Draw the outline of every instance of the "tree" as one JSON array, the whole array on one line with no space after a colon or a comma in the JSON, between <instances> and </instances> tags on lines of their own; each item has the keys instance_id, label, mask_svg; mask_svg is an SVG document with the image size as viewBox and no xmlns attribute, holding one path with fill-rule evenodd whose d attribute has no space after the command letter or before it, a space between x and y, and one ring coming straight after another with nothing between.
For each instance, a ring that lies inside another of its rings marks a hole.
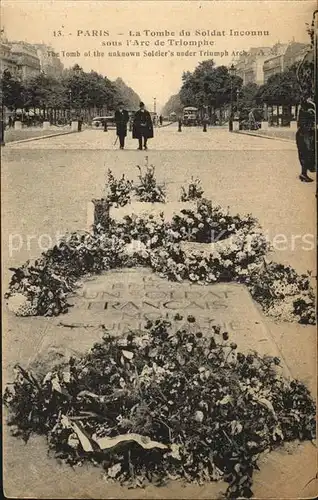
<instances>
[{"instance_id":1,"label":"tree","mask_svg":"<svg viewBox=\"0 0 318 500\"><path fill-rule=\"evenodd\" d=\"M237 89L241 87L242 83L242 79L236 76L232 78L226 66L215 66L214 60L208 60L200 63L195 69L193 73L189 72L184 73L182 78L183 82L180 92L180 96L181 100L184 105L194 105L200 108L204 106L209 106L215 108L220 108L231 101L231 89L235 93Z\"/></svg>"},{"instance_id":2,"label":"tree","mask_svg":"<svg viewBox=\"0 0 318 500\"><path fill-rule=\"evenodd\" d=\"M140 99L138 95L119 78L115 82L111 82L108 78L94 71L86 72L77 64L70 69L64 70L61 78L57 79L42 73L23 82L12 77L8 71L5 71L1 79L1 85L4 105L11 109L23 108L27 110L29 108L41 108L44 112L44 118L47 114L45 110L49 110L48 114L51 119L56 118L57 110L67 110L71 109L76 111L76 114L82 113L83 110L100 109L107 108L108 110L113 109L119 100L123 100L128 107L135 110L139 105Z\"/></svg>"},{"instance_id":3,"label":"tree","mask_svg":"<svg viewBox=\"0 0 318 500\"><path fill-rule=\"evenodd\" d=\"M42 73L41 74L31 78L25 82L23 94L24 98L24 107L29 107L45 109L50 107L53 108L62 107L65 105L64 92L64 87L59 81Z\"/></svg>"},{"instance_id":4,"label":"tree","mask_svg":"<svg viewBox=\"0 0 318 500\"><path fill-rule=\"evenodd\" d=\"M180 97L180 99L183 105L186 106L197 104L197 101L195 91L195 83L193 74L189 71L183 73L182 77L182 81L183 83L179 93Z\"/></svg>"},{"instance_id":5,"label":"tree","mask_svg":"<svg viewBox=\"0 0 318 500\"><path fill-rule=\"evenodd\" d=\"M77 64L72 69L67 71L64 77L64 81L65 93L70 99L69 105L78 111L82 109L110 107L113 103L115 92L114 86L107 77L104 77L96 72L92 71L89 73L84 72Z\"/></svg>"},{"instance_id":6,"label":"tree","mask_svg":"<svg viewBox=\"0 0 318 500\"><path fill-rule=\"evenodd\" d=\"M314 51L310 49L306 54L301 62L295 64L292 68L295 72L299 86L301 96L305 99L309 98L314 99L315 93L315 89L314 66Z\"/></svg>"},{"instance_id":7,"label":"tree","mask_svg":"<svg viewBox=\"0 0 318 500\"><path fill-rule=\"evenodd\" d=\"M299 84L297 78L295 68L291 67L283 72L272 75L264 85L260 87L258 95L259 99L269 105L284 105L288 106L298 104L301 98L301 93Z\"/></svg>"},{"instance_id":8,"label":"tree","mask_svg":"<svg viewBox=\"0 0 318 500\"><path fill-rule=\"evenodd\" d=\"M15 109L23 107L23 91L24 89L22 83L17 79L13 77L9 71L4 71L1 80L1 84L3 105L10 109Z\"/></svg>"},{"instance_id":9,"label":"tree","mask_svg":"<svg viewBox=\"0 0 318 500\"><path fill-rule=\"evenodd\" d=\"M139 96L133 89L126 85L126 84L121 78L117 78L114 83L116 92L115 100L117 105L121 100L127 108L131 110L135 110L138 109L141 100Z\"/></svg>"},{"instance_id":10,"label":"tree","mask_svg":"<svg viewBox=\"0 0 318 500\"><path fill-rule=\"evenodd\" d=\"M168 116L173 112L177 114L178 115L182 112L183 106L183 105L180 98L180 94L176 94L176 95L171 96L167 102L164 106L162 110L162 115L167 116Z\"/></svg>"},{"instance_id":11,"label":"tree","mask_svg":"<svg viewBox=\"0 0 318 500\"><path fill-rule=\"evenodd\" d=\"M239 93L238 100L238 107L240 110L245 109L251 109L255 107L256 107L259 102L259 92L260 86L255 83L249 82L251 83L248 83L242 87Z\"/></svg>"}]
</instances>

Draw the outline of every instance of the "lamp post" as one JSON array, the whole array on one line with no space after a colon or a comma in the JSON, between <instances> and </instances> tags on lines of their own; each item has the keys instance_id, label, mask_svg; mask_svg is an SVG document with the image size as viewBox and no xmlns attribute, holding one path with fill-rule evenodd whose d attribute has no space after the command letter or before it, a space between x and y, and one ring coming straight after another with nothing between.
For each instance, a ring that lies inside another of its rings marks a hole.
<instances>
[{"instance_id":1,"label":"lamp post","mask_svg":"<svg viewBox=\"0 0 318 500\"><path fill-rule=\"evenodd\" d=\"M74 98L75 96L74 108L75 114L74 112L74 117L76 120L80 118L80 114L81 110L79 100L78 98L80 94L79 93L79 77L80 77L82 73L82 69L79 65L75 65L73 69L74 74L76 78L74 83L75 83L75 93Z\"/></svg>"},{"instance_id":2,"label":"lamp post","mask_svg":"<svg viewBox=\"0 0 318 500\"><path fill-rule=\"evenodd\" d=\"M208 105L204 106L203 117L203 132L207 132L208 113L208 106L206 106Z\"/></svg>"},{"instance_id":3,"label":"lamp post","mask_svg":"<svg viewBox=\"0 0 318 500\"><path fill-rule=\"evenodd\" d=\"M238 112L239 102L239 98L240 90L238 89L236 91L236 95L237 99L236 100L237 110Z\"/></svg>"},{"instance_id":4,"label":"lamp post","mask_svg":"<svg viewBox=\"0 0 318 500\"><path fill-rule=\"evenodd\" d=\"M69 103L70 117L70 122L72 118L71 114L72 116L72 91L73 90L69 89Z\"/></svg>"},{"instance_id":5,"label":"lamp post","mask_svg":"<svg viewBox=\"0 0 318 500\"><path fill-rule=\"evenodd\" d=\"M236 74L236 69L233 64L230 66L229 71L231 86L231 90L230 99L231 97L230 104L230 108L229 127L229 131L232 132L233 130L233 81Z\"/></svg>"},{"instance_id":6,"label":"lamp post","mask_svg":"<svg viewBox=\"0 0 318 500\"><path fill-rule=\"evenodd\" d=\"M154 115L156 115L156 97L152 98L154 99Z\"/></svg>"}]
</instances>

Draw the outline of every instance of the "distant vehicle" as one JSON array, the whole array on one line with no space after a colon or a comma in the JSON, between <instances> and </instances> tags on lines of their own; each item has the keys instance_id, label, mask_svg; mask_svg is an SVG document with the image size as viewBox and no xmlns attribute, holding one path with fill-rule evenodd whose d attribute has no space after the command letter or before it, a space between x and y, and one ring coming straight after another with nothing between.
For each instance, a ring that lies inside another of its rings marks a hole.
<instances>
[{"instance_id":1,"label":"distant vehicle","mask_svg":"<svg viewBox=\"0 0 318 500\"><path fill-rule=\"evenodd\" d=\"M175 112L171 112L169 116L169 120L173 122L177 121L177 114Z\"/></svg>"},{"instance_id":2,"label":"distant vehicle","mask_svg":"<svg viewBox=\"0 0 318 500\"><path fill-rule=\"evenodd\" d=\"M183 113L182 122L184 126L195 126L199 125L200 120L199 119L199 112L198 108L189 106L184 108L183 109Z\"/></svg>"},{"instance_id":3,"label":"distant vehicle","mask_svg":"<svg viewBox=\"0 0 318 500\"><path fill-rule=\"evenodd\" d=\"M92 119L92 127L95 128L103 128L106 121L109 128L114 128L116 127L114 115L108 115L106 116L99 116Z\"/></svg>"}]
</instances>

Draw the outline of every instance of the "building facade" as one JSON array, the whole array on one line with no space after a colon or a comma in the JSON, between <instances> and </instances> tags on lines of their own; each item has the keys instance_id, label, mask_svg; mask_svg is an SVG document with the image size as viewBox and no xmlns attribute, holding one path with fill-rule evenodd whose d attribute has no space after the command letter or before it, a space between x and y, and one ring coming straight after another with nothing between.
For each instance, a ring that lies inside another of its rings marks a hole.
<instances>
[{"instance_id":1,"label":"building facade","mask_svg":"<svg viewBox=\"0 0 318 500\"><path fill-rule=\"evenodd\" d=\"M294 64L302 60L304 56L307 52L309 48L308 44L301 43L292 41L288 44L281 45L277 45L273 47L273 55L264 62L263 70L264 72L264 82L266 83L271 76L278 73L281 73L290 67Z\"/></svg>"},{"instance_id":2,"label":"building facade","mask_svg":"<svg viewBox=\"0 0 318 500\"><path fill-rule=\"evenodd\" d=\"M4 28L0 32L0 77L5 71L9 71L12 76L17 76L18 71L18 67L15 59L12 55L11 51L11 47L6 36Z\"/></svg>"},{"instance_id":3,"label":"building facade","mask_svg":"<svg viewBox=\"0 0 318 500\"><path fill-rule=\"evenodd\" d=\"M1 40L0 43L0 76L2 75L5 70L9 71L12 76L18 76L18 66L16 61L11 52L11 46L6 42Z\"/></svg>"},{"instance_id":4,"label":"building facade","mask_svg":"<svg viewBox=\"0 0 318 500\"><path fill-rule=\"evenodd\" d=\"M310 50L310 45L308 44L301 43L295 42L291 42L288 46L284 55L284 67L287 68L291 66L296 63L300 62L304 57L306 53Z\"/></svg>"},{"instance_id":5,"label":"building facade","mask_svg":"<svg viewBox=\"0 0 318 500\"><path fill-rule=\"evenodd\" d=\"M58 56L51 56L55 52L53 48L44 44L36 44L34 47L36 48L38 57L40 62L41 71L47 75L52 77L57 78L61 76L63 71L63 65Z\"/></svg>"},{"instance_id":6,"label":"building facade","mask_svg":"<svg viewBox=\"0 0 318 500\"><path fill-rule=\"evenodd\" d=\"M272 47L260 47L252 48L248 51L244 52L237 60L233 62L234 66L236 67L237 75L241 77L245 86L249 82L261 85L267 82L272 75L283 72L287 68L300 61L304 56L308 49L308 44L293 41L285 44L279 43L279 42Z\"/></svg>"},{"instance_id":7,"label":"building facade","mask_svg":"<svg viewBox=\"0 0 318 500\"><path fill-rule=\"evenodd\" d=\"M237 76L241 77L243 81L243 85L246 85L248 83L255 83L259 85L264 84L263 66L264 62L268 57L271 51L271 47L254 47L256 48L251 48L248 52L244 52L239 58L239 59L233 62L236 68Z\"/></svg>"},{"instance_id":8,"label":"building facade","mask_svg":"<svg viewBox=\"0 0 318 500\"><path fill-rule=\"evenodd\" d=\"M39 75L41 71L40 62L37 52L36 48L32 45L25 42L11 42L11 53L13 57L16 61L18 68L18 73L19 77L23 80Z\"/></svg>"},{"instance_id":9,"label":"building facade","mask_svg":"<svg viewBox=\"0 0 318 500\"><path fill-rule=\"evenodd\" d=\"M57 78L61 76L63 71L63 65L59 58L51 55L54 53L53 48L43 44L37 44L33 45L25 42L9 42L3 34L0 41L0 75L7 69L12 75L23 80L36 76L41 73Z\"/></svg>"},{"instance_id":10,"label":"building facade","mask_svg":"<svg viewBox=\"0 0 318 500\"><path fill-rule=\"evenodd\" d=\"M270 56L264 61L263 65L264 83L266 83L271 76L275 74L283 72L285 68L284 56L287 50L288 44L284 44L276 43L272 48Z\"/></svg>"}]
</instances>

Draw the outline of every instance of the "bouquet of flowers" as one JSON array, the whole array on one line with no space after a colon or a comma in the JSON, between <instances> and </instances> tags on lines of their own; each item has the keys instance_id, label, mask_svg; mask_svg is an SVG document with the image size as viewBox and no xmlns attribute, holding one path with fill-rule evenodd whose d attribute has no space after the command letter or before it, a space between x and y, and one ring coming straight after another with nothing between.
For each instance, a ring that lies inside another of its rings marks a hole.
<instances>
[{"instance_id":1,"label":"bouquet of flowers","mask_svg":"<svg viewBox=\"0 0 318 500\"><path fill-rule=\"evenodd\" d=\"M192 177L191 178L191 182L186 186L182 186L181 189L181 194L180 201L185 202L200 199L202 198L204 191L202 187L200 179Z\"/></svg>"},{"instance_id":2,"label":"bouquet of flowers","mask_svg":"<svg viewBox=\"0 0 318 500\"><path fill-rule=\"evenodd\" d=\"M165 191L164 186L158 185L155 176L155 167L152 165L148 165L148 157L146 157L145 173L143 173L141 168L138 164L137 168L139 169L139 184L135 186L134 193L138 200L142 202L149 202L153 203L156 202L165 203Z\"/></svg>"},{"instance_id":3,"label":"bouquet of flowers","mask_svg":"<svg viewBox=\"0 0 318 500\"><path fill-rule=\"evenodd\" d=\"M125 178L124 173L120 179L116 179L113 174L109 168L107 175L107 182L105 188L105 198L110 205L120 206L124 206L130 202L131 197L131 193L133 189L133 182Z\"/></svg>"}]
</instances>

